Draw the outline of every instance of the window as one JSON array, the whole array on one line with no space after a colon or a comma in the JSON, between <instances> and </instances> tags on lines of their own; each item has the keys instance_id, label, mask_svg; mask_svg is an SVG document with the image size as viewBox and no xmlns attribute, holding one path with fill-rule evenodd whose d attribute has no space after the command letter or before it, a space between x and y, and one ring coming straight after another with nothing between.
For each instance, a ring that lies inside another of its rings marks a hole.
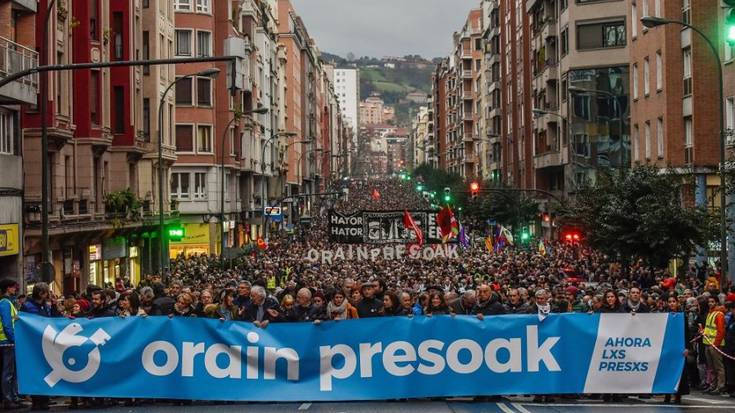
<instances>
[{"instance_id":1,"label":"window","mask_svg":"<svg viewBox=\"0 0 735 413\"><path fill-rule=\"evenodd\" d=\"M123 30L123 16L121 12L113 12L112 20L113 42L113 60L124 60Z\"/></svg>"},{"instance_id":2,"label":"window","mask_svg":"<svg viewBox=\"0 0 735 413\"><path fill-rule=\"evenodd\" d=\"M89 22L90 38L93 40L99 40L99 29L98 18L99 20L98 1L89 1Z\"/></svg>"},{"instance_id":3,"label":"window","mask_svg":"<svg viewBox=\"0 0 735 413\"><path fill-rule=\"evenodd\" d=\"M682 0L682 21L686 23L691 23L691 18L690 1L692 0Z\"/></svg>"},{"instance_id":4,"label":"window","mask_svg":"<svg viewBox=\"0 0 735 413\"><path fill-rule=\"evenodd\" d=\"M145 9L149 8L149 0L142 0L142 7Z\"/></svg>"},{"instance_id":5,"label":"window","mask_svg":"<svg viewBox=\"0 0 735 413\"><path fill-rule=\"evenodd\" d=\"M197 55L200 57L207 57L211 56L211 33L204 31L197 31Z\"/></svg>"},{"instance_id":6,"label":"window","mask_svg":"<svg viewBox=\"0 0 735 413\"><path fill-rule=\"evenodd\" d=\"M176 150L179 152L194 152L193 139L193 125L176 125Z\"/></svg>"},{"instance_id":7,"label":"window","mask_svg":"<svg viewBox=\"0 0 735 413\"><path fill-rule=\"evenodd\" d=\"M657 17L662 17L661 6L661 0L654 0L654 15Z\"/></svg>"},{"instance_id":8,"label":"window","mask_svg":"<svg viewBox=\"0 0 735 413\"><path fill-rule=\"evenodd\" d=\"M196 200L200 200L207 199L206 185L207 175L206 173L194 173L194 193L193 198Z\"/></svg>"},{"instance_id":9,"label":"window","mask_svg":"<svg viewBox=\"0 0 735 413\"><path fill-rule=\"evenodd\" d=\"M143 60L150 60L150 50L149 35L149 31L142 31L142 52ZM150 75L150 66L146 65L147 66L143 66L143 75Z\"/></svg>"},{"instance_id":10,"label":"window","mask_svg":"<svg viewBox=\"0 0 735 413\"><path fill-rule=\"evenodd\" d=\"M560 0L560 10L562 11L566 10L566 9L568 5L568 0Z\"/></svg>"},{"instance_id":11,"label":"window","mask_svg":"<svg viewBox=\"0 0 735 413\"><path fill-rule=\"evenodd\" d=\"M190 11L192 10L191 5L192 0L174 0L174 5L175 11Z\"/></svg>"},{"instance_id":12,"label":"window","mask_svg":"<svg viewBox=\"0 0 735 413\"><path fill-rule=\"evenodd\" d=\"M684 96L692 94L692 59L691 48L688 47L683 50L683 63L684 67L683 71L684 85Z\"/></svg>"},{"instance_id":13,"label":"window","mask_svg":"<svg viewBox=\"0 0 735 413\"><path fill-rule=\"evenodd\" d=\"M656 132L657 138L657 155L659 159L664 159L664 125L663 118L659 117L657 120L657 128Z\"/></svg>"},{"instance_id":14,"label":"window","mask_svg":"<svg viewBox=\"0 0 735 413\"><path fill-rule=\"evenodd\" d=\"M190 173L172 173L171 178L171 199L188 199L190 195L189 189L190 189Z\"/></svg>"},{"instance_id":15,"label":"window","mask_svg":"<svg viewBox=\"0 0 735 413\"><path fill-rule=\"evenodd\" d=\"M647 56L644 60L644 74L643 72L644 80L644 95L647 96L650 94L650 65L648 57Z\"/></svg>"},{"instance_id":16,"label":"window","mask_svg":"<svg viewBox=\"0 0 735 413\"><path fill-rule=\"evenodd\" d=\"M124 114L126 111L125 105L125 101L124 88L120 86L116 86L113 88L114 104L113 112L114 114L114 132L120 134L125 133L125 123Z\"/></svg>"},{"instance_id":17,"label":"window","mask_svg":"<svg viewBox=\"0 0 735 413\"><path fill-rule=\"evenodd\" d=\"M199 77L201 78L197 78L197 106L212 106L212 89L211 87L212 79L204 77Z\"/></svg>"},{"instance_id":18,"label":"window","mask_svg":"<svg viewBox=\"0 0 735 413\"><path fill-rule=\"evenodd\" d=\"M189 106L193 105L192 90L192 78L187 78L181 80L177 82L175 87L176 95L176 104Z\"/></svg>"},{"instance_id":19,"label":"window","mask_svg":"<svg viewBox=\"0 0 735 413\"><path fill-rule=\"evenodd\" d=\"M649 0L636 0L641 3L642 9L642 16L650 16L649 9ZM644 33L648 30L644 25L643 30Z\"/></svg>"},{"instance_id":20,"label":"window","mask_svg":"<svg viewBox=\"0 0 735 413\"><path fill-rule=\"evenodd\" d=\"M651 127L650 122L646 121L644 128L645 150L645 158L646 160L650 160L651 156Z\"/></svg>"},{"instance_id":21,"label":"window","mask_svg":"<svg viewBox=\"0 0 735 413\"><path fill-rule=\"evenodd\" d=\"M176 30L176 56L192 56L191 40L192 32L189 30Z\"/></svg>"},{"instance_id":22,"label":"window","mask_svg":"<svg viewBox=\"0 0 735 413\"><path fill-rule=\"evenodd\" d=\"M637 4L633 2L632 7L631 29L632 35L633 40L637 37L638 31L638 23Z\"/></svg>"},{"instance_id":23,"label":"window","mask_svg":"<svg viewBox=\"0 0 735 413\"><path fill-rule=\"evenodd\" d=\"M692 118L693 117L689 116L684 118L685 143L685 147L689 148L693 146L693 127Z\"/></svg>"},{"instance_id":24,"label":"window","mask_svg":"<svg viewBox=\"0 0 735 413\"><path fill-rule=\"evenodd\" d=\"M577 44L579 50L595 49L617 47L622 47L626 45L625 25L624 21L588 24L579 24L577 32Z\"/></svg>"},{"instance_id":25,"label":"window","mask_svg":"<svg viewBox=\"0 0 735 413\"><path fill-rule=\"evenodd\" d=\"M639 161L639 146L640 148L639 141L639 128L637 124L635 124L633 130L633 140L632 144L633 160L635 161Z\"/></svg>"},{"instance_id":26,"label":"window","mask_svg":"<svg viewBox=\"0 0 735 413\"><path fill-rule=\"evenodd\" d=\"M638 99L638 89L639 91L638 84L639 86L638 77L638 68L637 64L633 64L633 100Z\"/></svg>"},{"instance_id":27,"label":"window","mask_svg":"<svg viewBox=\"0 0 735 413\"><path fill-rule=\"evenodd\" d=\"M568 54L569 50L569 38L568 27L566 27L561 33L561 55L564 56Z\"/></svg>"},{"instance_id":28,"label":"window","mask_svg":"<svg viewBox=\"0 0 735 413\"><path fill-rule=\"evenodd\" d=\"M15 155L16 142L15 119L14 112L8 111L0 111L0 154L9 155Z\"/></svg>"},{"instance_id":29,"label":"window","mask_svg":"<svg viewBox=\"0 0 735 413\"><path fill-rule=\"evenodd\" d=\"M732 130L735 129L735 97L728 97L726 100L726 129Z\"/></svg>"},{"instance_id":30,"label":"window","mask_svg":"<svg viewBox=\"0 0 735 413\"><path fill-rule=\"evenodd\" d=\"M90 118L93 124L97 126L100 125L99 101L100 99L99 70L92 70L90 76L90 96L89 94L90 102Z\"/></svg>"},{"instance_id":31,"label":"window","mask_svg":"<svg viewBox=\"0 0 735 413\"><path fill-rule=\"evenodd\" d=\"M229 140L230 155L234 157L235 155L236 157L235 135L235 129L230 127L228 140Z\"/></svg>"},{"instance_id":32,"label":"window","mask_svg":"<svg viewBox=\"0 0 735 413\"><path fill-rule=\"evenodd\" d=\"M143 134L145 142L150 142L151 134L151 117L150 98L143 98Z\"/></svg>"},{"instance_id":33,"label":"window","mask_svg":"<svg viewBox=\"0 0 735 413\"><path fill-rule=\"evenodd\" d=\"M196 0L196 11L200 13L211 13L211 0Z\"/></svg>"},{"instance_id":34,"label":"window","mask_svg":"<svg viewBox=\"0 0 735 413\"><path fill-rule=\"evenodd\" d=\"M663 63L661 51L657 51L656 56L656 87L657 91L661 91L663 88Z\"/></svg>"},{"instance_id":35,"label":"window","mask_svg":"<svg viewBox=\"0 0 735 413\"><path fill-rule=\"evenodd\" d=\"M202 153L212 153L212 126L204 126L200 125L197 129L197 152Z\"/></svg>"}]
</instances>

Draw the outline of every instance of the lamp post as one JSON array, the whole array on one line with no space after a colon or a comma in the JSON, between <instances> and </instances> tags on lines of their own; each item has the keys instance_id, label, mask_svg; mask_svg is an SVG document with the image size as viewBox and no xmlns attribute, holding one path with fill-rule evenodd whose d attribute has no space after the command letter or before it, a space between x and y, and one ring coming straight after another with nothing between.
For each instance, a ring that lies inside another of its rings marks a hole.
<instances>
[{"instance_id":1,"label":"lamp post","mask_svg":"<svg viewBox=\"0 0 735 413\"><path fill-rule=\"evenodd\" d=\"M244 116L256 113L261 114L267 113L270 109L260 106L256 109L235 114L225 127L222 136L220 144L220 225L220 263L224 264L224 253L226 245L224 236L225 220L225 149L225 140L230 128L233 124Z\"/></svg>"},{"instance_id":2,"label":"lamp post","mask_svg":"<svg viewBox=\"0 0 735 413\"><path fill-rule=\"evenodd\" d=\"M214 78L220 73L220 69L216 68L210 68L197 73L184 76L173 81L163 92L159 101L158 114L158 179L159 185L158 189L159 217L159 274L162 278L166 278L163 273L165 268L164 263L166 255L164 249L165 244L164 239L164 224L163 187L164 183L163 164L163 107L165 103L165 99L168 92L179 82L185 79L189 79L195 76Z\"/></svg>"},{"instance_id":3,"label":"lamp post","mask_svg":"<svg viewBox=\"0 0 735 413\"><path fill-rule=\"evenodd\" d=\"M263 226L263 234L267 239L267 220L265 212L265 208L268 203L267 200L267 194L265 182L266 178L265 173L265 151L267 146L274 140L276 140L280 137L293 137L298 135L292 132L279 132L274 134L269 138L267 139L262 148L261 155L261 172L262 178L261 185L262 203L263 209L261 217L261 222ZM272 169L272 162L271 167Z\"/></svg>"},{"instance_id":4,"label":"lamp post","mask_svg":"<svg viewBox=\"0 0 735 413\"><path fill-rule=\"evenodd\" d=\"M724 108L724 84L722 62L718 49L714 43L703 31L692 25L682 21L672 20L650 16L645 16L640 19L642 24L648 28L653 28L664 25L671 24L679 25L690 29L697 33L707 44L711 50L716 60L718 79L720 126L720 164L719 171L721 183L720 184L720 250L720 260L722 275L723 277L728 274L727 261L728 256L727 243L727 215L726 210L727 206L725 165L726 159L726 137Z\"/></svg>"}]
</instances>

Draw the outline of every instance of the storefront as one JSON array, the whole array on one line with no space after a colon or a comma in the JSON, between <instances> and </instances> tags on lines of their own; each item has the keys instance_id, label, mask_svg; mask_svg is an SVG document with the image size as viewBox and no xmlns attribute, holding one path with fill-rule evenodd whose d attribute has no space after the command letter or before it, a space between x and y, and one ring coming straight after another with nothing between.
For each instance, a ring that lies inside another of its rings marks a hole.
<instances>
[{"instance_id":1,"label":"storefront","mask_svg":"<svg viewBox=\"0 0 735 413\"><path fill-rule=\"evenodd\" d=\"M98 286L104 286L104 274L102 258L102 244L93 244L88 247L88 258L89 272L88 283Z\"/></svg>"},{"instance_id":2,"label":"storefront","mask_svg":"<svg viewBox=\"0 0 735 413\"><path fill-rule=\"evenodd\" d=\"M182 254L187 257L194 255L198 255L216 253L216 246L212 244L219 238L216 236L210 236L210 234L218 234L217 224L213 223L190 223L182 225L184 229L184 237L179 241L170 241L169 250L170 257L173 259Z\"/></svg>"},{"instance_id":3,"label":"storefront","mask_svg":"<svg viewBox=\"0 0 735 413\"><path fill-rule=\"evenodd\" d=\"M19 257L20 247L19 224L0 224L0 275L7 277L19 278Z\"/></svg>"}]
</instances>

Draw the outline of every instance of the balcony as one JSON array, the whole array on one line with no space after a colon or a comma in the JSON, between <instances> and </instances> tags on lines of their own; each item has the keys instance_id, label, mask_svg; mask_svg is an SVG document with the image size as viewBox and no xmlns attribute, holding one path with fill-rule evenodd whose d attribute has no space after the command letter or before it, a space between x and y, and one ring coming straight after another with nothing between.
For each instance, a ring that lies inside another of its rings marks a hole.
<instances>
[{"instance_id":1,"label":"balcony","mask_svg":"<svg viewBox=\"0 0 735 413\"><path fill-rule=\"evenodd\" d=\"M465 90L463 90L462 93L462 99L465 100L473 100L474 98L474 92Z\"/></svg>"},{"instance_id":2,"label":"balcony","mask_svg":"<svg viewBox=\"0 0 735 413\"><path fill-rule=\"evenodd\" d=\"M470 70L463 70L462 73L462 78L467 79L471 79L473 78L472 71Z\"/></svg>"},{"instance_id":3,"label":"balcony","mask_svg":"<svg viewBox=\"0 0 735 413\"><path fill-rule=\"evenodd\" d=\"M534 169L541 169L550 167L561 166L564 164L564 158L561 152L552 150L547 152L534 156Z\"/></svg>"},{"instance_id":4,"label":"balcony","mask_svg":"<svg viewBox=\"0 0 735 413\"><path fill-rule=\"evenodd\" d=\"M12 0L12 3L27 12L34 13L38 12L37 11L37 0Z\"/></svg>"},{"instance_id":5,"label":"balcony","mask_svg":"<svg viewBox=\"0 0 735 413\"><path fill-rule=\"evenodd\" d=\"M551 19L547 19L546 23L542 29L542 38L545 39L556 36L557 30L557 24L556 20Z\"/></svg>"},{"instance_id":6,"label":"balcony","mask_svg":"<svg viewBox=\"0 0 735 413\"><path fill-rule=\"evenodd\" d=\"M38 53L31 49L21 45L3 37L0 37L0 78L28 69L38 66ZM31 104L38 103L36 98L38 91L38 75L30 75L10 83L0 88L0 99Z\"/></svg>"}]
</instances>

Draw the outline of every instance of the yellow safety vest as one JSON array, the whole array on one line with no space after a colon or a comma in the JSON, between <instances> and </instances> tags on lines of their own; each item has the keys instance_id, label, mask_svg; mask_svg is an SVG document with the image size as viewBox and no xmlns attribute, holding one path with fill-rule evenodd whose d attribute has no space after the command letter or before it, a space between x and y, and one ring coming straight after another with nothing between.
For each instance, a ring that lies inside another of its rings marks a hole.
<instances>
[{"instance_id":1,"label":"yellow safety vest","mask_svg":"<svg viewBox=\"0 0 735 413\"><path fill-rule=\"evenodd\" d=\"M267 278L267 288L270 290L275 290L276 286L276 278L275 276L271 276Z\"/></svg>"},{"instance_id":2,"label":"yellow safety vest","mask_svg":"<svg viewBox=\"0 0 735 413\"><path fill-rule=\"evenodd\" d=\"M703 336L703 340L704 344L708 345L712 345L715 341L717 334L716 318L723 313L719 311L714 311L707 315Z\"/></svg>"},{"instance_id":3,"label":"yellow safety vest","mask_svg":"<svg viewBox=\"0 0 735 413\"><path fill-rule=\"evenodd\" d=\"M11 301L6 298L1 300L0 301L0 302L7 301L10 307L11 317L11 322L14 329L14 325L16 318L17 320L17 310ZM8 339L5 334L3 327L2 321L0 318L0 341L5 341Z\"/></svg>"}]
</instances>

